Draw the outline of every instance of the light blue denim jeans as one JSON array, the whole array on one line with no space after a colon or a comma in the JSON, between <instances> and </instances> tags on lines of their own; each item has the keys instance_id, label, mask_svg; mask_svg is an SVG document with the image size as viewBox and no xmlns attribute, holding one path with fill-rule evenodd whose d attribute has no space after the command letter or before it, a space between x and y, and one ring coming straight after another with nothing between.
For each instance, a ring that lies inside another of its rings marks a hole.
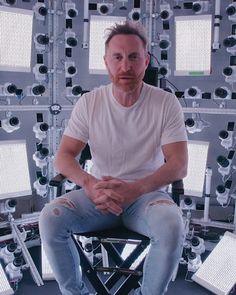
<instances>
[{"instance_id":1,"label":"light blue denim jeans","mask_svg":"<svg viewBox=\"0 0 236 295\"><path fill-rule=\"evenodd\" d=\"M39 223L41 239L48 259L59 287L63 295L82 295L89 294L88 290L82 280L82 276L80 272L80 258L71 237L71 233L80 233L110 228L118 226L122 224L128 228L149 237L151 242L151 245L144 264L142 285L140 289L136 290L136 294L149 295L160 295L165 294L173 273L179 261L182 254L183 243L185 236L182 215L181 211L176 204L165 200L172 200L170 196L165 192L157 191L146 194L137 199L134 203L126 207L121 215L118 217L112 214L104 214L97 210L95 206L85 194L83 190L76 190L68 193L59 198L55 199L45 206L40 215Z\"/></svg>"}]
</instances>

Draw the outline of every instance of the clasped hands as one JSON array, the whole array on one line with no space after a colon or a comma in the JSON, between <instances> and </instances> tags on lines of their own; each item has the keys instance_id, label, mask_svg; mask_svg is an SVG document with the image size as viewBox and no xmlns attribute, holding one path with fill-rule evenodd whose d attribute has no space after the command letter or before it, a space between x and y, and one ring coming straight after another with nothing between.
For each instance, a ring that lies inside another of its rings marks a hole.
<instances>
[{"instance_id":1,"label":"clasped hands","mask_svg":"<svg viewBox=\"0 0 236 295\"><path fill-rule=\"evenodd\" d=\"M120 179L108 176L104 176L101 180L96 180L96 182L90 185L89 196L96 206L96 210L97 209L104 213L111 213L119 216L123 211L124 206L130 204L139 196L138 187L136 182L127 182Z\"/></svg>"}]
</instances>

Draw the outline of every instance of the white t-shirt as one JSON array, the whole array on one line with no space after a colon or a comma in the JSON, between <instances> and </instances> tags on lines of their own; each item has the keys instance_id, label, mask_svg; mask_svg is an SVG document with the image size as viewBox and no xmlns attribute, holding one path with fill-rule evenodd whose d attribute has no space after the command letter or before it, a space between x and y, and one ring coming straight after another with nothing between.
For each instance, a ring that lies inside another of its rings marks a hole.
<instances>
[{"instance_id":1,"label":"white t-shirt","mask_svg":"<svg viewBox=\"0 0 236 295\"><path fill-rule=\"evenodd\" d=\"M172 94L161 89L144 83L140 96L134 105L126 108L117 102L112 93L112 84L103 86L83 95L76 103L64 134L71 137L79 140L85 143L89 142L93 163L92 174L99 179L103 176L113 176L128 181L132 181L146 176L152 173L163 164L164 160L161 148L162 145L187 140L187 138L182 109L176 97Z\"/></svg>"}]
</instances>

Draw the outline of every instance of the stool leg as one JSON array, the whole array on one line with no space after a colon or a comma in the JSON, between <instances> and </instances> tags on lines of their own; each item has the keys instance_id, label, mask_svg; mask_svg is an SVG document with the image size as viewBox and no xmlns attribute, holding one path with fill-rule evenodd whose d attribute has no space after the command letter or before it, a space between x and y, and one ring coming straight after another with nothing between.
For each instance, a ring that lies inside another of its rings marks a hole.
<instances>
[{"instance_id":1,"label":"stool leg","mask_svg":"<svg viewBox=\"0 0 236 295\"><path fill-rule=\"evenodd\" d=\"M102 244L101 245L102 261L103 267L109 267L108 255L106 250ZM104 276L105 275L109 274L109 272L104 272Z\"/></svg>"},{"instance_id":2,"label":"stool leg","mask_svg":"<svg viewBox=\"0 0 236 295\"><path fill-rule=\"evenodd\" d=\"M101 279L98 277L96 272L85 254L83 249L79 242L78 243L72 234L72 238L76 246L80 256L82 270L84 271L87 277L97 293L98 294L107 295L111 295L111 294L107 288L103 283Z\"/></svg>"}]
</instances>

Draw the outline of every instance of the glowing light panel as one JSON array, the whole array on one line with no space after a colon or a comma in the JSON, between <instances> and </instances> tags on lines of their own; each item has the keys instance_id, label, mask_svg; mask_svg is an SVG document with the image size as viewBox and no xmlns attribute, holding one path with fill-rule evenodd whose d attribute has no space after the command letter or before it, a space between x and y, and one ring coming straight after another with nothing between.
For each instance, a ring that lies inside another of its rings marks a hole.
<instances>
[{"instance_id":1,"label":"glowing light panel","mask_svg":"<svg viewBox=\"0 0 236 295\"><path fill-rule=\"evenodd\" d=\"M3 71L31 72L30 64L31 66L31 53L32 33L33 15L33 11L16 8L9 7L5 6L0 6L0 70Z\"/></svg>"},{"instance_id":2,"label":"glowing light panel","mask_svg":"<svg viewBox=\"0 0 236 295\"><path fill-rule=\"evenodd\" d=\"M226 232L222 238L203 263L202 265L192 277L193 280L215 294L220 295L228 295L236 283L236 235L230 232Z\"/></svg>"},{"instance_id":3,"label":"glowing light panel","mask_svg":"<svg viewBox=\"0 0 236 295\"><path fill-rule=\"evenodd\" d=\"M29 172L28 164L28 160L26 150L26 144L25 140L13 140L9 141L0 141L0 199L13 198L24 196L32 194Z\"/></svg>"},{"instance_id":4,"label":"glowing light panel","mask_svg":"<svg viewBox=\"0 0 236 295\"><path fill-rule=\"evenodd\" d=\"M105 34L106 29L110 27L116 23L121 23L125 21L126 19L125 17L111 16L103 16L91 15L90 22L90 27L89 50L89 73L94 74L107 74L107 71L104 62L103 58L105 51Z\"/></svg>"},{"instance_id":5,"label":"glowing light panel","mask_svg":"<svg viewBox=\"0 0 236 295\"><path fill-rule=\"evenodd\" d=\"M195 76L210 75L211 67L211 39L212 19L212 15L196 15L192 16L176 16L175 19L176 41L176 67L173 75L180 76Z\"/></svg>"},{"instance_id":6,"label":"glowing light panel","mask_svg":"<svg viewBox=\"0 0 236 295\"><path fill-rule=\"evenodd\" d=\"M14 292L12 288L11 288L4 271L1 265L1 262L0 264L0 295L10 295L14 294Z\"/></svg>"}]
</instances>

